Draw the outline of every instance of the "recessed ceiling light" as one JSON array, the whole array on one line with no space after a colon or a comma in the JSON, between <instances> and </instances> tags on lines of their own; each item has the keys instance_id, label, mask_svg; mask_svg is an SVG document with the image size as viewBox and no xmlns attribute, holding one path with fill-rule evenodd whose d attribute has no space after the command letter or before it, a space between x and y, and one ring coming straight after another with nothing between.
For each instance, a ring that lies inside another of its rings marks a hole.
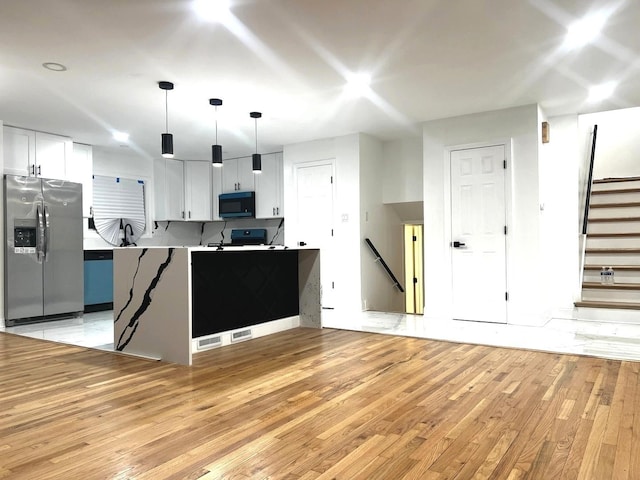
<instances>
[{"instance_id":1,"label":"recessed ceiling light","mask_svg":"<svg viewBox=\"0 0 640 480\"><path fill-rule=\"evenodd\" d=\"M197 14L205 21L217 22L224 21L226 17L230 14L230 4L229 0L194 0L193 7Z\"/></svg>"},{"instance_id":2,"label":"recessed ceiling light","mask_svg":"<svg viewBox=\"0 0 640 480\"><path fill-rule=\"evenodd\" d=\"M345 92L352 96L364 96L370 91L371 75L367 73L353 73L347 76L347 82L345 86Z\"/></svg>"},{"instance_id":3,"label":"recessed ceiling light","mask_svg":"<svg viewBox=\"0 0 640 480\"><path fill-rule=\"evenodd\" d=\"M569 49L574 49L582 47L596 39L599 35L606 21L607 17L603 12L598 14L592 14L580 20L575 22L568 27L564 43L564 46Z\"/></svg>"},{"instance_id":4,"label":"recessed ceiling light","mask_svg":"<svg viewBox=\"0 0 640 480\"><path fill-rule=\"evenodd\" d=\"M52 71L60 72L67 71L67 67L64 65L59 63L53 62L46 62L42 64L43 67Z\"/></svg>"},{"instance_id":5,"label":"recessed ceiling light","mask_svg":"<svg viewBox=\"0 0 640 480\"><path fill-rule=\"evenodd\" d=\"M590 102L596 102L604 100L608 98L612 95L615 90L617 86L616 82L611 81L606 83L594 86L589 89L589 95L587 100Z\"/></svg>"},{"instance_id":6,"label":"recessed ceiling light","mask_svg":"<svg viewBox=\"0 0 640 480\"><path fill-rule=\"evenodd\" d=\"M116 141L123 142L128 142L129 138L129 134L125 132L115 131L113 133L113 137Z\"/></svg>"}]
</instances>

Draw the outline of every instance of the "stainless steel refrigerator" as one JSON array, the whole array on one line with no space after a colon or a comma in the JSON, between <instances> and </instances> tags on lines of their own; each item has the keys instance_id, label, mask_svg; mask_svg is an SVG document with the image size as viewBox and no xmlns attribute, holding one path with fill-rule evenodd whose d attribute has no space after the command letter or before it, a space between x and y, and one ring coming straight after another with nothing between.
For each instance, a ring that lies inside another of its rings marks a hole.
<instances>
[{"instance_id":1,"label":"stainless steel refrigerator","mask_svg":"<svg viewBox=\"0 0 640 480\"><path fill-rule=\"evenodd\" d=\"M4 297L5 323L8 326L60 317L82 311L84 306L82 198L82 184L59 180L20 176L4 175L5 250Z\"/></svg>"}]
</instances>

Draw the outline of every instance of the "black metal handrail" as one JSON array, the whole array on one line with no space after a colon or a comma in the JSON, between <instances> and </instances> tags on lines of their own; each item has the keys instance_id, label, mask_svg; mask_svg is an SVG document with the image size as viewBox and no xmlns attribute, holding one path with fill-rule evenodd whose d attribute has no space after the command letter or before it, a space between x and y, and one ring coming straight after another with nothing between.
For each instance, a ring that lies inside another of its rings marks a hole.
<instances>
[{"instance_id":1,"label":"black metal handrail","mask_svg":"<svg viewBox=\"0 0 640 480\"><path fill-rule=\"evenodd\" d=\"M594 125L592 137L592 145L591 150L589 170L587 184L584 215L582 229L582 234L586 235L587 231L588 217L590 205L590 200L592 187L593 175L593 171L595 155L596 140L597 134L597 125Z\"/></svg>"},{"instance_id":2,"label":"black metal handrail","mask_svg":"<svg viewBox=\"0 0 640 480\"><path fill-rule=\"evenodd\" d=\"M383 267L390 278L393 282L393 286L397 288L400 292L404 293L404 289L395 276L380 254L372 243L369 238L365 238L365 241L375 256L375 261L380 263Z\"/></svg>"}]
</instances>

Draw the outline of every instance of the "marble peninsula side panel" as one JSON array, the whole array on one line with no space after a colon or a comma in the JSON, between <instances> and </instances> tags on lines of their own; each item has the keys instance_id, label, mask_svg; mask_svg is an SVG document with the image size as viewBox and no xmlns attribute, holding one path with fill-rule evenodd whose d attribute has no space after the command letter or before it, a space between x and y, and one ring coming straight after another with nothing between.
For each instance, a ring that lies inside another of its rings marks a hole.
<instances>
[{"instance_id":1,"label":"marble peninsula side panel","mask_svg":"<svg viewBox=\"0 0 640 480\"><path fill-rule=\"evenodd\" d=\"M320 249L301 249L298 253L298 271L299 293L299 308L300 326L314 328L322 328L321 315L321 293L320 270Z\"/></svg>"},{"instance_id":2,"label":"marble peninsula side panel","mask_svg":"<svg viewBox=\"0 0 640 480\"><path fill-rule=\"evenodd\" d=\"M187 248L164 247L142 248L138 247L114 248L114 350L126 353L187 365L191 365L191 327L189 267L189 252Z\"/></svg>"}]
</instances>

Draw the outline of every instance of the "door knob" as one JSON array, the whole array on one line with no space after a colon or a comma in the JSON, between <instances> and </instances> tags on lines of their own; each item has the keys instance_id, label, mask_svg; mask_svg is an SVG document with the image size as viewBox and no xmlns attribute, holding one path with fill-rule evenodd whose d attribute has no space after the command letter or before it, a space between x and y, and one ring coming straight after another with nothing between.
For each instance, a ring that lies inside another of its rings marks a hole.
<instances>
[{"instance_id":1,"label":"door knob","mask_svg":"<svg viewBox=\"0 0 640 480\"><path fill-rule=\"evenodd\" d=\"M460 248L466 246L466 244L462 242L456 241L455 241L451 244L453 248Z\"/></svg>"}]
</instances>

